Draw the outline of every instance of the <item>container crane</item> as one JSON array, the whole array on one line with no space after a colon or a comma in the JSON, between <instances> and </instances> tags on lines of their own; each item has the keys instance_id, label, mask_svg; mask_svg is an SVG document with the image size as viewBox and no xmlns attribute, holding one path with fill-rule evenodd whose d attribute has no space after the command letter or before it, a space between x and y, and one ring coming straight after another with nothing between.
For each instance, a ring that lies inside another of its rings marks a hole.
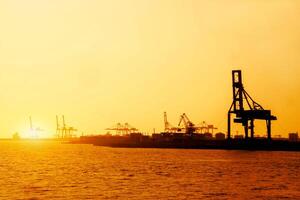
<instances>
[{"instance_id":1,"label":"container crane","mask_svg":"<svg viewBox=\"0 0 300 200\"><path fill-rule=\"evenodd\" d=\"M30 129L31 137L36 138L38 138L38 132L45 131L39 127L35 128L33 125L32 118L33 117L29 116Z\"/></svg>"},{"instance_id":2,"label":"container crane","mask_svg":"<svg viewBox=\"0 0 300 200\"><path fill-rule=\"evenodd\" d=\"M120 124L122 123L118 123L113 126L109 128L106 128L106 130L111 130L116 131L116 134L126 135L130 133L133 133L138 131L138 129L132 126L128 123Z\"/></svg>"},{"instance_id":3,"label":"container crane","mask_svg":"<svg viewBox=\"0 0 300 200\"><path fill-rule=\"evenodd\" d=\"M213 135L214 130L218 130L216 129L218 128L211 124L207 124L204 120L198 127L195 128L201 133L212 133Z\"/></svg>"},{"instance_id":4,"label":"container crane","mask_svg":"<svg viewBox=\"0 0 300 200\"><path fill-rule=\"evenodd\" d=\"M277 120L276 116L271 115L271 110L265 110L261 105L254 101L251 97L246 91L243 86L242 79L242 74L241 70L232 70L232 79L233 97L233 101L228 112L228 127L227 138L230 139L231 137L231 114L235 114L236 118L234 120L235 123L240 123L244 126L245 138L248 139L248 131L250 128L251 138L252 140L254 137L254 119L262 120L266 120L267 132L267 138L271 141L271 120Z\"/></svg>"},{"instance_id":5,"label":"container crane","mask_svg":"<svg viewBox=\"0 0 300 200\"><path fill-rule=\"evenodd\" d=\"M59 139L60 138L70 138L74 137L74 132L78 130L77 129L71 126L67 126L65 121L65 117L66 116L62 115L62 126L60 126L58 116L56 116L56 133Z\"/></svg>"},{"instance_id":6,"label":"container crane","mask_svg":"<svg viewBox=\"0 0 300 200\"><path fill-rule=\"evenodd\" d=\"M62 117L62 124L63 122L62 130L62 138L66 138L67 134L66 135L67 129L65 121L65 118L63 114Z\"/></svg>"}]
</instances>

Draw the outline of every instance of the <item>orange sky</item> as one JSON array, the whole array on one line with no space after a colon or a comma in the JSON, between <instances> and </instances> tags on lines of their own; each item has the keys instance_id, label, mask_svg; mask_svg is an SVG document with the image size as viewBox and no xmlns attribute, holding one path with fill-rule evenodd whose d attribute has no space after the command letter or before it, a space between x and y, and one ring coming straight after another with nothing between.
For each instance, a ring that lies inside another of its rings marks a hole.
<instances>
[{"instance_id":1,"label":"orange sky","mask_svg":"<svg viewBox=\"0 0 300 200\"><path fill-rule=\"evenodd\" d=\"M35 125L45 129L40 137L51 137L55 129L55 114L65 114L68 121L82 132L89 133L100 132L118 122L127 122L146 132L163 129L163 112L167 110L171 124L177 124L181 113L185 112L197 124L204 120L217 126L220 131L226 132L226 114L231 102L231 69L243 69L244 83L247 90L263 107L270 109L278 118L273 127L274 134L283 134L299 130L300 94L300 22L300 1L278 0L268 1L254 0L208 1L192 0L102 0L0 0L0 130L0 137L11 137L12 132L19 131L24 135L29 128L28 115L32 116ZM257 133L264 129L264 123L259 123Z\"/></svg>"}]
</instances>

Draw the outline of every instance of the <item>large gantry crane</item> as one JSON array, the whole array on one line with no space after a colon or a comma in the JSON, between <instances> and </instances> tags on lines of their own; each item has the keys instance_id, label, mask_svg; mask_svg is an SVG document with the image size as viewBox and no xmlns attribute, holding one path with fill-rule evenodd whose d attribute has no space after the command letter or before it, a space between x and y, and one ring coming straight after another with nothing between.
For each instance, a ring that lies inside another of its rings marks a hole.
<instances>
[{"instance_id":1,"label":"large gantry crane","mask_svg":"<svg viewBox=\"0 0 300 200\"><path fill-rule=\"evenodd\" d=\"M233 70L232 73L233 100L233 102L228 112L228 127L227 138L230 139L231 137L231 114L235 114L236 118L234 120L235 123L240 123L244 126L245 138L248 139L248 131L250 128L251 138L252 140L254 137L254 119L262 120L266 120L267 132L267 136L268 140L271 140L271 120L277 120L276 116L271 115L271 110L265 110L261 105L254 101L251 97L245 90L242 83L242 75L241 70Z\"/></svg>"}]
</instances>

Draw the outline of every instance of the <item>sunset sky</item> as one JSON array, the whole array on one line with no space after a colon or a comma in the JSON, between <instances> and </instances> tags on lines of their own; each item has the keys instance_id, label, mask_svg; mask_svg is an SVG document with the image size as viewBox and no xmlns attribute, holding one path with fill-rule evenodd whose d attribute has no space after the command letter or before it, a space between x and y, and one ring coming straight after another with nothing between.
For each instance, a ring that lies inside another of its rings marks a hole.
<instances>
[{"instance_id":1,"label":"sunset sky","mask_svg":"<svg viewBox=\"0 0 300 200\"><path fill-rule=\"evenodd\" d=\"M278 0L206 0L59 0L0 0L0 137L10 137L16 130L24 136L29 128L29 116L31 115L35 126L45 129L40 137L51 137L55 131L55 115L64 114L68 123L86 134L97 133L105 133L104 129L118 122L127 122L145 132L152 132L153 127L158 131L163 130L163 112L167 111L171 123L177 125L181 113L185 112L195 124L206 121L218 127L219 131L226 132L227 112L232 101L231 76L231 69L242 69L245 88L255 100L279 118L273 125L273 135L281 134L285 136L290 132L300 131L300 12L300 1ZM257 124L257 133L265 131L263 122ZM232 132L239 130L236 125Z\"/></svg>"}]
</instances>

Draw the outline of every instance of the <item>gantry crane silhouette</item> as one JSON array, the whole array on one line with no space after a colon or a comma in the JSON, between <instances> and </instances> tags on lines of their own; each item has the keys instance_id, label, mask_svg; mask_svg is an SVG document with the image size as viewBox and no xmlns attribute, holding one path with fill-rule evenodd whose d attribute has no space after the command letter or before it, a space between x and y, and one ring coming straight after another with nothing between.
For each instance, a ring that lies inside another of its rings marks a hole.
<instances>
[{"instance_id":1,"label":"gantry crane silhouette","mask_svg":"<svg viewBox=\"0 0 300 200\"><path fill-rule=\"evenodd\" d=\"M168 133L173 133L180 132L181 130L181 128L180 127L176 127L171 124L168 120L167 116L167 112L164 112L164 131Z\"/></svg>"},{"instance_id":2,"label":"gantry crane silhouette","mask_svg":"<svg viewBox=\"0 0 300 200\"><path fill-rule=\"evenodd\" d=\"M34 127L33 123L32 118L33 117L29 116L29 121L30 129L31 137L33 137L35 138L39 137L38 133L42 131L45 131L39 127Z\"/></svg>"},{"instance_id":3,"label":"gantry crane silhouette","mask_svg":"<svg viewBox=\"0 0 300 200\"><path fill-rule=\"evenodd\" d=\"M213 134L215 129L216 131L218 128L211 124L208 124L204 121L196 127L199 133L209 133Z\"/></svg>"},{"instance_id":4,"label":"gantry crane silhouette","mask_svg":"<svg viewBox=\"0 0 300 200\"><path fill-rule=\"evenodd\" d=\"M254 101L251 97L246 91L243 86L242 79L242 74L241 70L232 70L232 79L233 97L233 101L230 108L228 112L228 127L227 138L230 139L231 137L231 114L235 114L236 118L234 118L234 123L240 123L244 126L245 138L248 139L248 131L250 128L251 138L252 140L254 137L254 120L266 120L267 134L267 138L271 141L271 120L277 120L276 116L271 115L271 110L265 110L261 105Z\"/></svg>"},{"instance_id":5,"label":"gantry crane silhouette","mask_svg":"<svg viewBox=\"0 0 300 200\"><path fill-rule=\"evenodd\" d=\"M185 129L185 133L188 135L193 135L194 133L197 129L197 128L193 122L191 122L187 115L184 112L180 117L180 120L178 124L179 128L180 126L183 121Z\"/></svg>"},{"instance_id":6,"label":"gantry crane silhouette","mask_svg":"<svg viewBox=\"0 0 300 200\"><path fill-rule=\"evenodd\" d=\"M120 124L122 123L118 123L113 126L109 128L106 128L106 130L111 130L116 131L116 134L119 135L127 135L131 133L134 133L138 131L138 129L132 126L128 123Z\"/></svg>"},{"instance_id":7,"label":"gantry crane silhouette","mask_svg":"<svg viewBox=\"0 0 300 200\"><path fill-rule=\"evenodd\" d=\"M65 122L65 118L63 114L62 117L62 126L60 125L59 120L57 114L56 116L56 137L59 138L65 139L66 138L71 138L75 136L74 133L74 132L78 130L77 129L71 126L67 126Z\"/></svg>"}]
</instances>

